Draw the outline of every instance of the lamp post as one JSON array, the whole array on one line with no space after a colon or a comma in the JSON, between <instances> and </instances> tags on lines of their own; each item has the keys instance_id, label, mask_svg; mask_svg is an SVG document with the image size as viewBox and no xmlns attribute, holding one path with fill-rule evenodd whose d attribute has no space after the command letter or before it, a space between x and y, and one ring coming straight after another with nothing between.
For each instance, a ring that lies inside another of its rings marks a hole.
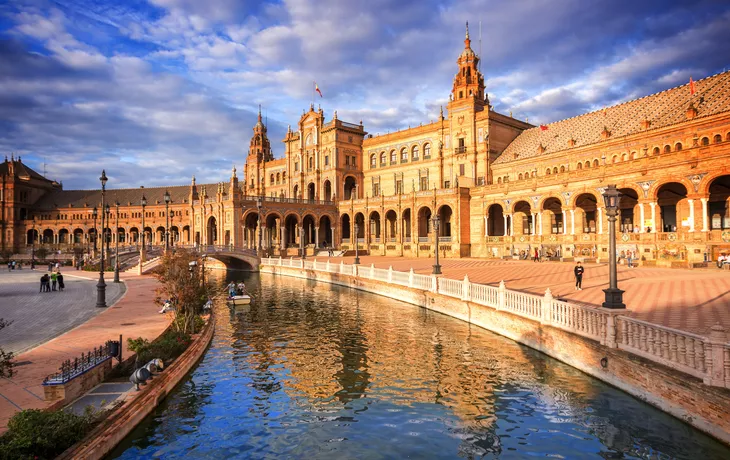
<instances>
[{"instance_id":1,"label":"lamp post","mask_svg":"<svg viewBox=\"0 0 730 460\"><path fill-rule=\"evenodd\" d=\"M118 251L119 245L119 205L120 205L119 201L115 201L116 215L116 228L115 232L116 236L115 243L115 264L114 279L114 283L120 283L119 276L119 261L118 257L119 257Z\"/></svg>"},{"instance_id":2,"label":"lamp post","mask_svg":"<svg viewBox=\"0 0 730 460\"><path fill-rule=\"evenodd\" d=\"M99 280L97 284L97 300L96 307L101 308L107 307L105 299L105 292L106 284L104 280L104 249L102 241L101 250ZM105 186L108 179L107 178L103 169L100 179L102 187L101 205L102 209L101 222L102 230L104 227L104 215L103 211L105 207L104 199L105 197Z\"/></svg>"},{"instance_id":3,"label":"lamp post","mask_svg":"<svg viewBox=\"0 0 730 460\"><path fill-rule=\"evenodd\" d=\"M354 225L354 229L355 235L354 234L355 254L355 258L353 264L358 265L356 264L360 264L358 246L359 226L356 222Z\"/></svg>"},{"instance_id":4,"label":"lamp post","mask_svg":"<svg viewBox=\"0 0 730 460\"><path fill-rule=\"evenodd\" d=\"M142 213L142 217L141 224L142 222L141 241L140 253L139 270L139 274L141 275L143 271L143 264L145 260L145 220L144 222L145 214L145 208L147 204L146 198L143 193L141 200Z\"/></svg>"},{"instance_id":5,"label":"lamp post","mask_svg":"<svg viewBox=\"0 0 730 460\"><path fill-rule=\"evenodd\" d=\"M93 258L96 254L97 248L96 249L98 237L97 239L98 234L97 229L96 222L98 215L98 211L97 207L94 207L92 211L94 233L93 246L92 256Z\"/></svg>"},{"instance_id":6,"label":"lamp post","mask_svg":"<svg viewBox=\"0 0 730 460\"><path fill-rule=\"evenodd\" d=\"M107 260L111 261L110 253L111 231L109 227L111 219L110 220L111 212L110 206L111 205L107 204L105 210L106 208L106 224L103 230L103 240L106 244L106 250Z\"/></svg>"},{"instance_id":7,"label":"lamp post","mask_svg":"<svg viewBox=\"0 0 730 460\"><path fill-rule=\"evenodd\" d=\"M32 271L35 267L35 261L34 257L35 253L35 249L36 229L36 219L34 214L33 219L33 230L31 236L32 250L31 269Z\"/></svg>"},{"instance_id":8,"label":"lamp post","mask_svg":"<svg viewBox=\"0 0 730 460\"><path fill-rule=\"evenodd\" d=\"M604 290L605 294L605 302L601 305L605 308L614 309L624 309L626 307L622 300L623 291L617 288L617 282L616 251L615 225L617 218L621 194L617 189L615 184L608 185L607 190L603 193L604 198L609 229L609 288Z\"/></svg>"},{"instance_id":9,"label":"lamp post","mask_svg":"<svg viewBox=\"0 0 730 460\"><path fill-rule=\"evenodd\" d=\"M256 200L256 204L258 212L257 215L258 240L258 253L261 254L262 246L262 230L261 225L262 199L259 195Z\"/></svg>"},{"instance_id":10,"label":"lamp post","mask_svg":"<svg viewBox=\"0 0 730 460\"><path fill-rule=\"evenodd\" d=\"M165 253L167 254L169 247L169 210L170 196L169 191L165 191L164 198L166 209L166 217L165 240Z\"/></svg>"},{"instance_id":11,"label":"lamp post","mask_svg":"<svg viewBox=\"0 0 730 460\"><path fill-rule=\"evenodd\" d=\"M433 226L434 230L435 250L435 265L433 265L433 269L432 274L441 274L441 267L439 263L439 233L440 219L438 215L435 215L432 219Z\"/></svg>"}]
</instances>

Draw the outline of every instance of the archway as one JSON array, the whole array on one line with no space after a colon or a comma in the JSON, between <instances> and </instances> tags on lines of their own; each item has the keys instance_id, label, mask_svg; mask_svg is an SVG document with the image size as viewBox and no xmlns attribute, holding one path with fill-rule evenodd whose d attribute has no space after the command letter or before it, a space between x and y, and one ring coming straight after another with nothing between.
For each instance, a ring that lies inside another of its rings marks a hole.
<instances>
[{"instance_id":1,"label":"archway","mask_svg":"<svg viewBox=\"0 0 730 460\"><path fill-rule=\"evenodd\" d=\"M388 242L395 242L397 235L397 215L394 210L390 210L386 212L385 219L385 237Z\"/></svg>"},{"instance_id":2,"label":"archway","mask_svg":"<svg viewBox=\"0 0 730 460\"><path fill-rule=\"evenodd\" d=\"M381 220L380 215L377 211L373 211L370 215L369 220L369 228L370 242L374 242L377 243L381 242Z\"/></svg>"},{"instance_id":3,"label":"archway","mask_svg":"<svg viewBox=\"0 0 730 460\"><path fill-rule=\"evenodd\" d=\"M357 199L356 192L357 183L355 178L352 176L347 176L344 181L343 196L345 200Z\"/></svg>"},{"instance_id":4,"label":"archway","mask_svg":"<svg viewBox=\"0 0 730 460\"><path fill-rule=\"evenodd\" d=\"M406 242L410 242L412 237L411 232L411 223L412 219L411 214L411 208L407 208L402 211L401 224L405 243Z\"/></svg>"},{"instance_id":5,"label":"archway","mask_svg":"<svg viewBox=\"0 0 730 460\"><path fill-rule=\"evenodd\" d=\"M179 228L176 226L171 226L169 229L169 242L170 246L172 246L180 244L180 235Z\"/></svg>"},{"instance_id":6,"label":"archway","mask_svg":"<svg viewBox=\"0 0 730 460\"><path fill-rule=\"evenodd\" d=\"M207 221L206 232L206 245L214 245L218 242L217 227L217 223L215 217L211 216Z\"/></svg>"},{"instance_id":7,"label":"archway","mask_svg":"<svg viewBox=\"0 0 730 460\"><path fill-rule=\"evenodd\" d=\"M422 207L418 212L417 217L417 221L418 233L419 241L423 242L427 242L429 234L431 233L432 224L431 221L432 212L430 208L426 207Z\"/></svg>"},{"instance_id":8,"label":"archway","mask_svg":"<svg viewBox=\"0 0 730 460\"><path fill-rule=\"evenodd\" d=\"M139 230L137 227L133 227L129 229L129 239L130 239L129 243L134 244L138 244L140 240L139 237Z\"/></svg>"},{"instance_id":9,"label":"archway","mask_svg":"<svg viewBox=\"0 0 730 460\"><path fill-rule=\"evenodd\" d=\"M514 207L513 222L512 227L515 235L528 235L533 233L533 219L530 204L526 201L522 200L515 203Z\"/></svg>"},{"instance_id":10,"label":"archway","mask_svg":"<svg viewBox=\"0 0 730 460\"><path fill-rule=\"evenodd\" d=\"M332 190L331 183L329 180L325 180L323 185L324 193L323 200L328 201L332 201L335 199L332 195Z\"/></svg>"},{"instance_id":11,"label":"archway","mask_svg":"<svg viewBox=\"0 0 730 460\"><path fill-rule=\"evenodd\" d=\"M709 190L708 213L710 221L710 230L721 230L730 229L730 175L724 175L716 178L710 183Z\"/></svg>"},{"instance_id":12,"label":"archway","mask_svg":"<svg viewBox=\"0 0 730 460\"><path fill-rule=\"evenodd\" d=\"M27 231L26 239L26 243L29 245L33 244L38 242L38 235L39 235L38 231L34 229L31 229Z\"/></svg>"},{"instance_id":13,"label":"archway","mask_svg":"<svg viewBox=\"0 0 730 460\"><path fill-rule=\"evenodd\" d=\"M78 228L73 231L73 243L76 244L81 244L83 243L83 239L84 233L82 229Z\"/></svg>"},{"instance_id":14,"label":"archway","mask_svg":"<svg viewBox=\"0 0 730 460\"><path fill-rule=\"evenodd\" d=\"M452 225L451 221L452 215L452 210L450 206L446 205L442 205L438 211L439 221L440 221L438 233L439 238L443 238L443 241L451 241L452 233Z\"/></svg>"},{"instance_id":15,"label":"archway","mask_svg":"<svg viewBox=\"0 0 730 460\"><path fill-rule=\"evenodd\" d=\"M582 229L583 233L596 233L596 221L597 199L593 194L587 193L582 193L575 199L576 207L581 210L581 214Z\"/></svg>"},{"instance_id":16,"label":"archway","mask_svg":"<svg viewBox=\"0 0 730 460\"><path fill-rule=\"evenodd\" d=\"M619 206L620 210L619 219L620 226L618 231L622 232L629 233L634 231L634 226L639 225L638 221L635 221L635 214L634 210L638 203L638 194L633 188L623 188L618 190L621 194Z\"/></svg>"},{"instance_id":17,"label":"archway","mask_svg":"<svg viewBox=\"0 0 730 460\"><path fill-rule=\"evenodd\" d=\"M296 247L298 243L298 232L299 234L298 225L298 216L291 214L285 218L285 238L283 243L284 247Z\"/></svg>"},{"instance_id":18,"label":"archway","mask_svg":"<svg viewBox=\"0 0 730 460\"><path fill-rule=\"evenodd\" d=\"M359 212L355 214L355 237L357 238L358 242L362 242L364 240L365 230L365 219L363 213Z\"/></svg>"},{"instance_id":19,"label":"archway","mask_svg":"<svg viewBox=\"0 0 730 460\"><path fill-rule=\"evenodd\" d=\"M565 230L562 209L562 203L558 198L550 197L544 201L542 210L547 211L549 218L549 228L551 234L562 234Z\"/></svg>"},{"instance_id":20,"label":"archway","mask_svg":"<svg viewBox=\"0 0 730 460\"><path fill-rule=\"evenodd\" d=\"M69 231L66 229L60 229L58 233L58 243L61 244L68 244L69 242Z\"/></svg>"},{"instance_id":21,"label":"archway","mask_svg":"<svg viewBox=\"0 0 730 460\"><path fill-rule=\"evenodd\" d=\"M165 243L165 227L161 226L158 226L155 231L155 243L156 243L160 245L164 245Z\"/></svg>"},{"instance_id":22,"label":"archway","mask_svg":"<svg viewBox=\"0 0 730 460\"><path fill-rule=\"evenodd\" d=\"M299 189L298 184L295 184L293 187L293 198L299 198Z\"/></svg>"},{"instance_id":23,"label":"archway","mask_svg":"<svg viewBox=\"0 0 730 460\"><path fill-rule=\"evenodd\" d=\"M327 243L327 247L332 247L333 238L332 235L332 223L330 217L326 215L320 216L319 225L319 241L317 242L318 246L322 246L322 243Z\"/></svg>"},{"instance_id":24,"label":"archway","mask_svg":"<svg viewBox=\"0 0 730 460\"><path fill-rule=\"evenodd\" d=\"M119 244L127 244L126 232L124 228L122 227L117 227L116 232L116 237Z\"/></svg>"},{"instance_id":25,"label":"archway","mask_svg":"<svg viewBox=\"0 0 730 460\"><path fill-rule=\"evenodd\" d=\"M504 236L506 233L504 213L503 207L499 204L493 204L488 207L487 214L487 236Z\"/></svg>"},{"instance_id":26,"label":"archway","mask_svg":"<svg viewBox=\"0 0 730 460\"><path fill-rule=\"evenodd\" d=\"M316 196L316 190L315 185L313 182L308 184L307 191L307 196L308 200L312 201L315 200Z\"/></svg>"},{"instance_id":27,"label":"archway","mask_svg":"<svg viewBox=\"0 0 730 460\"><path fill-rule=\"evenodd\" d=\"M143 231L144 243L147 247L151 248L153 243L152 238L152 231L151 227L145 227Z\"/></svg>"},{"instance_id":28,"label":"archway","mask_svg":"<svg viewBox=\"0 0 730 460\"><path fill-rule=\"evenodd\" d=\"M304 235L303 233L304 242L305 246L316 244L315 218L311 215L306 215L302 220Z\"/></svg>"},{"instance_id":29,"label":"archway","mask_svg":"<svg viewBox=\"0 0 730 460\"><path fill-rule=\"evenodd\" d=\"M182 230L182 234L183 242L186 244L190 244L191 240L190 232L190 228L188 225L184 226Z\"/></svg>"},{"instance_id":30,"label":"archway","mask_svg":"<svg viewBox=\"0 0 730 460\"><path fill-rule=\"evenodd\" d=\"M43 231L42 236L42 241L40 241L44 244L52 244L53 242L54 233L52 229L47 229Z\"/></svg>"},{"instance_id":31,"label":"archway","mask_svg":"<svg viewBox=\"0 0 730 460\"><path fill-rule=\"evenodd\" d=\"M264 233L264 240L263 244L264 248L272 248L280 245L281 231L281 217L276 212L266 214L265 219L265 227L262 229Z\"/></svg>"},{"instance_id":32,"label":"archway","mask_svg":"<svg viewBox=\"0 0 730 460\"><path fill-rule=\"evenodd\" d=\"M259 225L259 216L258 212L249 212L249 213L245 215L243 228L244 234L244 246L249 249L257 249L259 245L259 237L257 233Z\"/></svg>"},{"instance_id":33,"label":"archway","mask_svg":"<svg viewBox=\"0 0 730 460\"><path fill-rule=\"evenodd\" d=\"M348 213L341 216L341 237L343 241L351 239L351 218Z\"/></svg>"},{"instance_id":34,"label":"archway","mask_svg":"<svg viewBox=\"0 0 730 460\"><path fill-rule=\"evenodd\" d=\"M661 231L666 232L676 232L681 223L681 217L677 206L680 201L687 198L687 189L683 184L675 182L671 182L662 185L657 191L657 202L661 212Z\"/></svg>"}]
</instances>

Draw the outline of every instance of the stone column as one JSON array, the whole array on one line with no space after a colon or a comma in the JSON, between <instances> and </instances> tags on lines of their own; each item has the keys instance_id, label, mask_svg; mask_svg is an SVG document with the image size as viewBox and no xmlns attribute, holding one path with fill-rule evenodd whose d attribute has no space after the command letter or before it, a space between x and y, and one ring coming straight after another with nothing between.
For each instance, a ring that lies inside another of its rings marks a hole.
<instances>
[{"instance_id":1,"label":"stone column","mask_svg":"<svg viewBox=\"0 0 730 460\"><path fill-rule=\"evenodd\" d=\"M561 209L562 218L563 228L563 235L567 235L567 222L565 210L563 210Z\"/></svg>"},{"instance_id":2,"label":"stone column","mask_svg":"<svg viewBox=\"0 0 730 460\"><path fill-rule=\"evenodd\" d=\"M335 228L337 227L332 226L330 230L331 230L331 243L330 247L332 247L333 249L340 246L337 244Z\"/></svg>"},{"instance_id":3,"label":"stone column","mask_svg":"<svg viewBox=\"0 0 730 460\"><path fill-rule=\"evenodd\" d=\"M486 215L484 216L484 220L485 230L484 235L488 237L489 236L488 221L488 215Z\"/></svg>"},{"instance_id":4,"label":"stone column","mask_svg":"<svg viewBox=\"0 0 730 460\"><path fill-rule=\"evenodd\" d=\"M707 232L708 230L708 221L707 198L701 198L700 201L701 201L702 209L702 218L703 222L702 227L702 232Z\"/></svg>"},{"instance_id":5,"label":"stone column","mask_svg":"<svg viewBox=\"0 0 730 460\"><path fill-rule=\"evenodd\" d=\"M649 204L651 208L651 218L652 224L651 229L651 233L656 233L657 224L656 219L656 207L657 203L655 202L650 202Z\"/></svg>"},{"instance_id":6,"label":"stone column","mask_svg":"<svg viewBox=\"0 0 730 460\"><path fill-rule=\"evenodd\" d=\"M286 233L286 227L282 225L280 227L280 250L282 250L283 251L286 247L286 236L285 231Z\"/></svg>"},{"instance_id":7,"label":"stone column","mask_svg":"<svg viewBox=\"0 0 730 460\"><path fill-rule=\"evenodd\" d=\"M542 211L538 213L538 233L539 235L543 235L543 213Z\"/></svg>"},{"instance_id":8,"label":"stone column","mask_svg":"<svg viewBox=\"0 0 730 460\"><path fill-rule=\"evenodd\" d=\"M597 234L602 234L603 232L603 208L599 207L597 207L598 231L597 229Z\"/></svg>"},{"instance_id":9,"label":"stone column","mask_svg":"<svg viewBox=\"0 0 730 460\"><path fill-rule=\"evenodd\" d=\"M646 229L644 225L645 219L644 203L639 203L640 217L640 233L645 233Z\"/></svg>"},{"instance_id":10,"label":"stone column","mask_svg":"<svg viewBox=\"0 0 730 460\"><path fill-rule=\"evenodd\" d=\"M319 226L315 227L315 250L318 249L319 249Z\"/></svg>"},{"instance_id":11,"label":"stone column","mask_svg":"<svg viewBox=\"0 0 730 460\"><path fill-rule=\"evenodd\" d=\"M510 212L509 217L509 222L510 236L514 236L514 221L513 223L514 218L514 214Z\"/></svg>"},{"instance_id":12,"label":"stone column","mask_svg":"<svg viewBox=\"0 0 730 460\"><path fill-rule=\"evenodd\" d=\"M575 211L574 209L570 209L571 223L571 235L575 235Z\"/></svg>"},{"instance_id":13,"label":"stone column","mask_svg":"<svg viewBox=\"0 0 730 460\"><path fill-rule=\"evenodd\" d=\"M688 231L690 232L694 232L694 199L688 199L689 209L689 220L690 226Z\"/></svg>"}]
</instances>

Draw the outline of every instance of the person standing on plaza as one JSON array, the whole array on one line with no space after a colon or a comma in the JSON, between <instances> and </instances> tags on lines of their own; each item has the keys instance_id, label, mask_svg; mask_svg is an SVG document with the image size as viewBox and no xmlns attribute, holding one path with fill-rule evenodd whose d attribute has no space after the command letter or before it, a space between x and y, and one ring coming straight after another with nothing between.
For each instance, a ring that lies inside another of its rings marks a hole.
<instances>
[{"instance_id":1,"label":"person standing on plaza","mask_svg":"<svg viewBox=\"0 0 730 460\"><path fill-rule=\"evenodd\" d=\"M59 291L63 291L65 288L65 286L63 276L60 271L57 274L58 289Z\"/></svg>"},{"instance_id":2,"label":"person standing on plaza","mask_svg":"<svg viewBox=\"0 0 730 460\"><path fill-rule=\"evenodd\" d=\"M534 251L533 263L534 262L539 262L539 251L537 247L536 247Z\"/></svg>"},{"instance_id":3,"label":"person standing on plaza","mask_svg":"<svg viewBox=\"0 0 730 460\"><path fill-rule=\"evenodd\" d=\"M579 261L577 264L574 269L574 273L576 281L575 288L577 290L582 290L582 279L584 271L584 269Z\"/></svg>"},{"instance_id":4,"label":"person standing on plaza","mask_svg":"<svg viewBox=\"0 0 730 460\"><path fill-rule=\"evenodd\" d=\"M632 268L633 256L632 251L627 251L626 255L628 268Z\"/></svg>"},{"instance_id":5,"label":"person standing on plaza","mask_svg":"<svg viewBox=\"0 0 730 460\"><path fill-rule=\"evenodd\" d=\"M52 288L51 289L52 291L56 291L57 279L57 273L54 271L55 272L51 272L50 278L51 280L51 284Z\"/></svg>"}]
</instances>

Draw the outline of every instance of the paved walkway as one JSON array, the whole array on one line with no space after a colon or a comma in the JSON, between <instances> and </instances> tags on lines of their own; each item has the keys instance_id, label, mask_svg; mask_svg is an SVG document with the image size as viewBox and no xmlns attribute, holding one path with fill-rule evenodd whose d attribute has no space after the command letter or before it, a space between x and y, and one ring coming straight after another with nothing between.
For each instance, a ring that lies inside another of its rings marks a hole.
<instances>
[{"instance_id":1,"label":"paved walkway","mask_svg":"<svg viewBox=\"0 0 730 460\"><path fill-rule=\"evenodd\" d=\"M720 323L730 331L730 272L717 269L707 269L629 268L618 266L618 287L625 290L624 299L632 317L691 332L707 335L709 326ZM503 279L507 288L543 295L548 287L555 297L566 298L577 303L599 306L604 300L604 289L608 287L608 264L584 264L585 270L582 291L574 291L573 263L561 262L545 262L537 263L528 261L471 259L441 259L443 276L462 280L467 273L472 282L496 285ZM431 274L433 259L363 256L360 263L367 267L373 263L377 269L392 266L394 270L407 271L412 267L416 273ZM333 262L352 263L353 257L331 258ZM327 258L316 258L324 262Z\"/></svg>"},{"instance_id":2,"label":"paved walkway","mask_svg":"<svg viewBox=\"0 0 730 460\"><path fill-rule=\"evenodd\" d=\"M159 307L154 306L155 290L159 283L152 277L129 275L125 274L121 279L126 282L127 291L123 298L82 325L56 338L18 356L15 361L21 363L28 363L15 368L16 375L9 379L0 379L0 432L4 431L10 418L15 412L24 409L49 407L50 403L44 402L42 382L46 376L57 371L62 361L79 355L112 339L118 340L120 334L123 335L124 355L128 357L130 353L126 346L126 338L144 337L151 340L155 338L169 325L170 317L158 314ZM81 272L81 275L93 280L94 274Z\"/></svg>"},{"instance_id":3,"label":"paved walkway","mask_svg":"<svg viewBox=\"0 0 730 460\"><path fill-rule=\"evenodd\" d=\"M6 351L11 351L16 354L30 349L58 336L67 331L85 322L100 313L102 309L95 308L97 291L96 286L97 278L80 277L77 270L63 270L65 291L39 292L40 278L47 271L25 269L12 271L0 270L0 318L14 322L0 332L0 346ZM120 298L124 291L124 283L114 283L107 279L106 298L108 305L112 305Z\"/></svg>"}]
</instances>

